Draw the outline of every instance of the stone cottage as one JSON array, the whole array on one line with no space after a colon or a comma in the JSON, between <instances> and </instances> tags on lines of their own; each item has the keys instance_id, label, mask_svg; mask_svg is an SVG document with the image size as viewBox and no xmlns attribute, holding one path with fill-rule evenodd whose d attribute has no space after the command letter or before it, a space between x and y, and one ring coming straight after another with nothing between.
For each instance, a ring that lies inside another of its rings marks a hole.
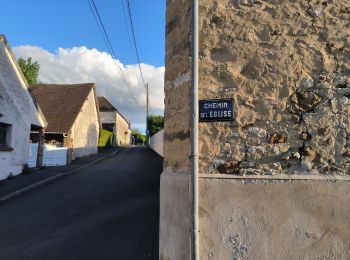
<instances>
[{"instance_id":1,"label":"stone cottage","mask_svg":"<svg viewBox=\"0 0 350 260\"><path fill-rule=\"evenodd\" d=\"M122 146L131 145L131 126L130 121L125 118L108 100L106 97L100 96L98 99L100 113L102 125L103 129L113 132L113 144Z\"/></svg>"},{"instance_id":2,"label":"stone cottage","mask_svg":"<svg viewBox=\"0 0 350 260\"><path fill-rule=\"evenodd\" d=\"M98 149L98 142L100 123L99 111L94 83L86 83L82 84L39 84L31 87L31 91L41 107L46 119L48 123L45 135L45 142L68 148L68 161L81 157L97 153Z\"/></svg>"},{"instance_id":3,"label":"stone cottage","mask_svg":"<svg viewBox=\"0 0 350 260\"><path fill-rule=\"evenodd\" d=\"M350 259L350 19L350 2L337 0L332 1L246 0L200 0L199 7L199 101L229 100L233 102L233 120L226 121L199 122L199 259ZM161 178L160 205L160 260L191 259L191 157L191 23L191 0L167 0L165 95L164 169Z\"/></svg>"},{"instance_id":4,"label":"stone cottage","mask_svg":"<svg viewBox=\"0 0 350 260\"><path fill-rule=\"evenodd\" d=\"M12 52L6 40L5 36L0 35L0 181L8 177L17 175L21 173L24 166L28 163L30 136L31 131L36 131L42 134L46 123L45 119L36 102L30 94L28 90L28 85L23 75L15 57ZM42 152L42 149L37 150ZM42 159L42 156L37 157Z\"/></svg>"}]
</instances>

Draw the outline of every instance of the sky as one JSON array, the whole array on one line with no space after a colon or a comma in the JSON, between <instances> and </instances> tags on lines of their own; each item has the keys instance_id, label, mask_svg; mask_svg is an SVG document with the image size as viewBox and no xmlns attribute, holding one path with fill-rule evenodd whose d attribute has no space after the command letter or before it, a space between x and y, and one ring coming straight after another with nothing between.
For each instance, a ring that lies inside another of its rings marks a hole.
<instances>
[{"instance_id":1,"label":"sky","mask_svg":"<svg viewBox=\"0 0 350 260\"><path fill-rule=\"evenodd\" d=\"M91 11L87 0L16 0L6 1L2 0L1 5L2 12L0 18L0 33L5 35L17 58L26 58L31 57L40 63L39 81L43 83L72 83L95 82L98 95L103 95L109 99L115 107L132 122L132 127L144 131L145 127L145 90L138 69L138 63L131 36L131 29L129 24L126 0L95 0L95 2L117 57L114 61L109 54L99 28ZM165 8L166 0L130 0L130 4L140 61L145 80L150 84L150 93L151 113L158 114L163 114L164 108L164 90ZM118 71L116 63L121 67L127 81L127 85L124 84Z\"/></svg>"}]
</instances>

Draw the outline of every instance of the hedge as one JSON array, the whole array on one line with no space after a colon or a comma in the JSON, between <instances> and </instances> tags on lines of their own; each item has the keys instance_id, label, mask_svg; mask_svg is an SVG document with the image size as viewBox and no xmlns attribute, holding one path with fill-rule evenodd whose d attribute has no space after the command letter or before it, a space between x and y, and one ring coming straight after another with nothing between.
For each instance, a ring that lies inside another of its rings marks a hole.
<instances>
[{"instance_id":1,"label":"hedge","mask_svg":"<svg viewBox=\"0 0 350 260\"><path fill-rule=\"evenodd\" d=\"M98 146L101 147L111 147L113 144L113 133L109 131L105 130L101 130L99 135L99 139Z\"/></svg>"}]
</instances>

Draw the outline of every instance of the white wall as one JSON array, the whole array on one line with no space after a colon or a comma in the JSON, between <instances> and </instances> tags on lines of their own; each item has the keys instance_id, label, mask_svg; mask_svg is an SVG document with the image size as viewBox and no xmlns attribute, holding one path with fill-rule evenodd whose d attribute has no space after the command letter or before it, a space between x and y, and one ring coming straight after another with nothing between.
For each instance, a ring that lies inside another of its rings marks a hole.
<instances>
[{"instance_id":1,"label":"white wall","mask_svg":"<svg viewBox=\"0 0 350 260\"><path fill-rule=\"evenodd\" d=\"M37 165L38 147L40 145L37 143L33 143L29 144L29 152L28 167L31 168L35 168Z\"/></svg>"},{"instance_id":2,"label":"white wall","mask_svg":"<svg viewBox=\"0 0 350 260\"><path fill-rule=\"evenodd\" d=\"M72 128L73 152L73 159L97 153L98 149L99 126L98 119L98 113L96 107L95 99L95 95L93 89L92 89L89 94Z\"/></svg>"},{"instance_id":3,"label":"white wall","mask_svg":"<svg viewBox=\"0 0 350 260\"><path fill-rule=\"evenodd\" d=\"M0 122L12 125L10 136L10 147L14 149L11 151L0 151L0 180L6 179L10 176L16 176L22 172L23 165L27 163L28 159L29 140L30 132L30 123L25 121L20 115L20 113L15 107L8 95L4 92L3 83L0 78L0 91L1 95L0 106L0 110L3 115L0 119Z\"/></svg>"},{"instance_id":4,"label":"white wall","mask_svg":"<svg viewBox=\"0 0 350 260\"><path fill-rule=\"evenodd\" d=\"M11 53L7 48L3 41L3 38L0 38L0 113L4 115L0 117L0 122L12 125L12 128L10 138L10 147L14 149L11 151L0 151L0 180L6 179L7 177L17 175L21 173L24 166L28 161L30 130L32 124L44 126L43 122L40 118L32 99L18 69L16 64L12 59Z\"/></svg>"},{"instance_id":5,"label":"white wall","mask_svg":"<svg viewBox=\"0 0 350 260\"><path fill-rule=\"evenodd\" d=\"M154 134L150 139L150 148L156 152L161 156L164 157L163 149L164 143L164 130L162 130Z\"/></svg>"},{"instance_id":6,"label":"white wall","mask_svg":"<svg viewBox=\"0 0 350 260\"><path fill-rule=\"evenodd\" d=\"M294 177L290 175L286 175L284 180L273 176L242 176L211 174L199 174L199 181L200 200L199 219L200 259L248 259L254 260L287 259L350 259L349 245L350 241L350 209L349 205L350 183L350 178L344 176L320 175L313 179L308 176ZM191 178L191 173L177 173L168 171L161 174L160 197L160 236L159 245L160 259L190 259L190 252L191 244L189 231L191 227L191 196L190 192Z\"/></svg>"},{"instance_id":7,"label":"white wall","mask_svg":"<svg viewBox=\"0 0 350 260\"><path fill-rule=\"evenodd\" d=\"M21 73L19 71L19 67L17 63L12 59L17 59L13 55L11 51L7 48L3 41L0 38L0 81L12 102L20 113L20 117L31 124L44 127L45 123L39 114L27 87L27 84L24 80Z\"/></svg>"},{"instance_id":8,"label":"white wall","mask_svg":"<svg viewBox=\"0 0 350 260\"><path fill-rule=\"evenodd\" d=\"M67 148L65 147L58 147L54 145L44 144L43 157L43 165L46 166L59 166L66 165L67 163Z\"/></svg>"},{"instance_id":9,"label":"white wall","mask_svg":"<svg viewBox=\"0 0 350 260\"><path fill-rule=\"evenodd\" d=\"M43 166L62 166L67 164L67 147L57 147L56 145L44 144L43 149ZM37 166L36 162L37 162L38 143L33 143L29 145L29 155L28 166L29 168L33 168Z\"/></svg>"}]
</instances>

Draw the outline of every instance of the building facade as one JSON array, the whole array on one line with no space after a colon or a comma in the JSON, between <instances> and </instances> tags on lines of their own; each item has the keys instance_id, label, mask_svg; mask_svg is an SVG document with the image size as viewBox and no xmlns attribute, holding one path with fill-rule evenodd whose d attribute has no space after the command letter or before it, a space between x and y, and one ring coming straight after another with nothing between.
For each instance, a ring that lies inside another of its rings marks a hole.
<instances>
[{"instance_id":1,"label":"building facade","mask_svg":"<svg viewBox=\"0 0 350 260\"><path fill-rule=\"evenodd\" d=\"M350 189L349 162L350 104L349 100L350 84L349 3L342 1L251 1L208 0L199 2L200 47L199 52L199 100L233 99L233 120L225 122L200 122L199 127L199 158L200 178L199 219L200 259L350 259L349 243L350 221L349 195ZM167 4L165 96L164 171L161 177L160 244L160 259L190 259L191 199L190 126L191 106L190 102L191 84L191 1L171 0Z\"/></svg>"},{"instance_id":2,"label":"building facade","mask_svg":"<svg viewBox=\"0 0 350 260\"><path fill-rule=\"evenodd\" d=\"M99 112L95 87L95 83L86 83L82 84L40 84L32 87L31 91L37 100L48 122L48 124L45 135L45 142L59 146L68 148L68 162L77 158L97 153L98 151L98 143L100 124Z\"/></svg>"},{"instance_id":3,"label":"building facade","mask_svg":"<svg viewBox=\"0 0 350 260\"><path fill-rule=\"evenodd\" d=\"M0 35L0 180L6 179L10 176L15 176L21 173L24 166L28 164L30 136L31 131L37 131L42 132L45 126L45 119L35 101L30 94L28 90L28 85L4 36Z\"/></svg>"},{"instance_id":4,"label":"building facade","mask_svg":"<svg viewBox=\"0 0 350 260\"><path fill-rule=\"evenodd\" d=\"M113 144L117 146L125 146L131 144L131 126L130 122L104 97L98 97L100 113L102 125L103 129L108 130L113 133Z\"/></svg>"}]
</instances>

